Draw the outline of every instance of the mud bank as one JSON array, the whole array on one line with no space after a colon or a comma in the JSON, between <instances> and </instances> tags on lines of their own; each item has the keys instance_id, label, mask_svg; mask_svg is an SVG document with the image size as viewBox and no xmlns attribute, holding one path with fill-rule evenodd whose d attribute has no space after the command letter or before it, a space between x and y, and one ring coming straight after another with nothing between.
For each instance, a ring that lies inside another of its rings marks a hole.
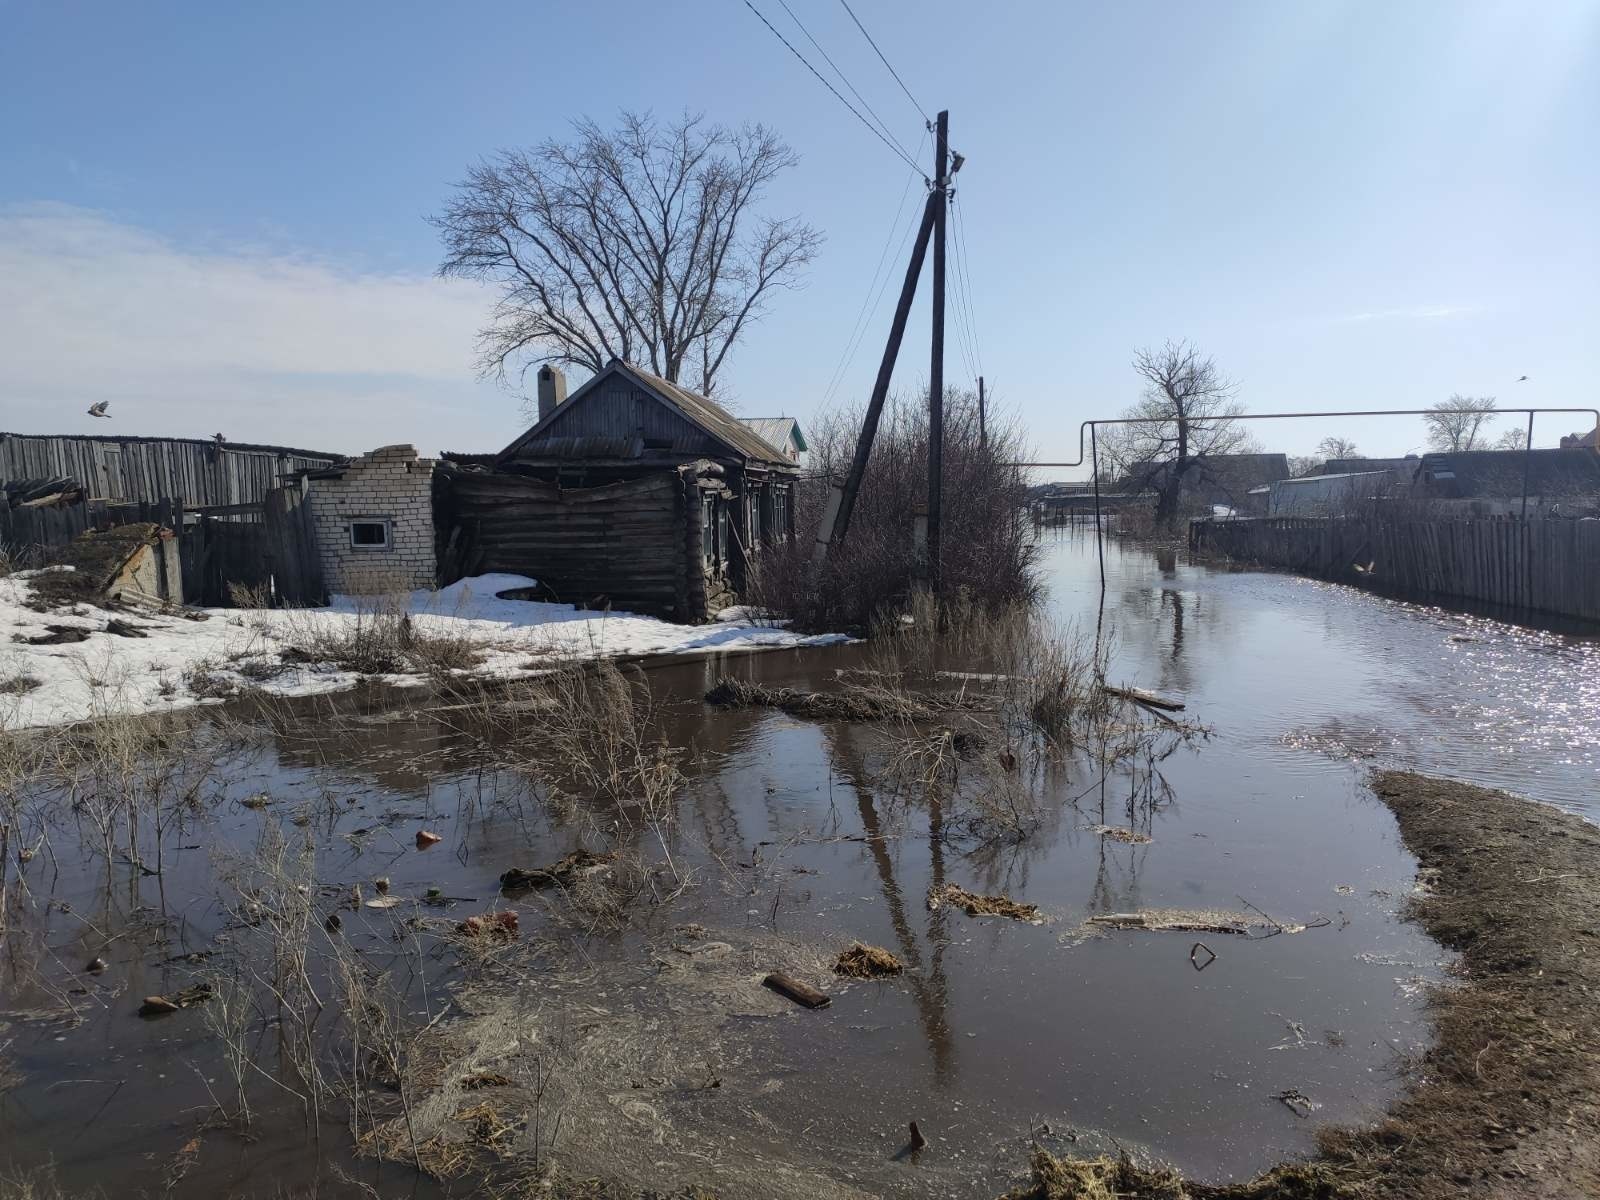
<instances>
[{"instance_id":1,"label":"mud bank","mask_svg":"<svg viewBox=\"0 0 1600 1200\"><path fill-rule=\"evenodd\" d=\"M1404 841L1419 860L1419 889L1403 914L1460 957L1454 983L1438 988L1428 1001L1435 1043L1408 1067L1408 1089L1375 1128L1327 1129L1319 1135L1320 1155L1307 1163L1286 1165L1248 1182L1222 1186L1195 1184L1162 1169L1146 1170L1126 1161L1061 1159L1036 1151L1029 1182L1007 1193L1006 1200L1063 1200L1117 1196L1172 1200L1267 1200L1271 1198L1392 1197L1409 1200L1470 1196L1503 1198L1600 1196L1600 944L1600 829L1576 817L1499 791L1404 772L1375 773L1371 787L1395 815Z\"/></svg>"}]
</instances>

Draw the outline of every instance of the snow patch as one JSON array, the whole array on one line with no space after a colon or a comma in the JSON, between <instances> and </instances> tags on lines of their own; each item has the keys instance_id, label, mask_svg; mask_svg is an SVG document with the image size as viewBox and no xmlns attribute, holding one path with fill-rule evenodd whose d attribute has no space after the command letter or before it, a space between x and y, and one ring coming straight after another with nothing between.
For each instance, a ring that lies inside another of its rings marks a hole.
<instances>
[{"instance_id":1,"label":"snow patch","mask_svg":"<svg viewBox=\"0 0 1600 1200\"><path fill-rule=\"evenodd\" d=\"M353 630L377 611L401 609L402 599L335 596L328 608L275 610L205 609L174 616L141 610L107 611L87 604L41 613L28 608L32 595L26 571L0 580L0 687L12 679L38 679L32 690L0 694L0 729L55 725L103 716L164 710L216 699L243 687L283 696L310 695L353 688L363 676L327 663L281 661L283 650ZM501 679L533 676L558 662L654 654L696 654L764 647L821 646L848 640L841 634L806 636L756 621L748 609L705 626L685 626L626 612L599 613L564 604L501 598L505 592L536 587L536 581L520 575L490 574L461 580L442 589L414 591L402 600L419 634L469 640L482 660L463 675ZM82 641L32 645L51 627L85 631ZM105 630L114 616L144 636L122 637ZM376 676L396 685L423 682L417 675Z\"/></svg>"}]
</instances>

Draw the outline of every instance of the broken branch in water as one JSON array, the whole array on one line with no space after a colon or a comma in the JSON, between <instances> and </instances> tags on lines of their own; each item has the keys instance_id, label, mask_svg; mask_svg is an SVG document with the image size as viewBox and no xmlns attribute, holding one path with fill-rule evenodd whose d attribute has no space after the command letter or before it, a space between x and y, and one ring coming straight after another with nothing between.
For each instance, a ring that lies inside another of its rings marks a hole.
<instances>
[{"instance_id":1,"label":"broken branch in water","mask_svg":"<svg viewBox=\"0 0 1600 1200\"><path fill-rule=\"evenodd\" d=\"M1101 684L1101 690L1104 694L1154 710L1172 712L1185 711L1185 704L1142 689Z\"/></svg>"}]
</instances>

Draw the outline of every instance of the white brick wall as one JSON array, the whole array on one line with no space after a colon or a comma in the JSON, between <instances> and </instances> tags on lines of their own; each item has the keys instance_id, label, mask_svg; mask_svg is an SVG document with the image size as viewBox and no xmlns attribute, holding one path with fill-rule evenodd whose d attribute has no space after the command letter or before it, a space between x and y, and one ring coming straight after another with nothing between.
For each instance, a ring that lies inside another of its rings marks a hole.
<instances>
[{"instance_id":1,"label":"white brick wall","mask_svg":"<svg viewBox=\"0 0 1600 1200\"><path fill-rule=\"evenodd\" d=\"M435 460L419 458L413 445L384 446L350 462L338 478L310 479L307 492L326 585L331 592L356 594L434 587L437 564L432 509L432 478ZM389 522L389 545L381 547L355 547L351 545L350 524L360 520Z\"/></svg>"}]
</instances>

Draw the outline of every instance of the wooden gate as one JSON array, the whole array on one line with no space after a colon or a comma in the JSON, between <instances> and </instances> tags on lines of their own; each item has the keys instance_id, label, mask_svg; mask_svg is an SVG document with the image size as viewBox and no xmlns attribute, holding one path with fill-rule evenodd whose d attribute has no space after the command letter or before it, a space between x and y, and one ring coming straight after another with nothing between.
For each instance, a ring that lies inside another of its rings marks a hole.
<instances>
[{"instance_id":1,"label":"wooden gate","mask_svg":"<svg viewBox=\"0 0 1600 1200\"><path fill-rule=\"evenodd\" d=\"M198 518L185 526L181 547L186 602L206 606L245 604L276 607L314 605L326 602L313 526L301 489L293 486L269 490L262 504L198 510Z\"/></svg>"}]
</instances>

